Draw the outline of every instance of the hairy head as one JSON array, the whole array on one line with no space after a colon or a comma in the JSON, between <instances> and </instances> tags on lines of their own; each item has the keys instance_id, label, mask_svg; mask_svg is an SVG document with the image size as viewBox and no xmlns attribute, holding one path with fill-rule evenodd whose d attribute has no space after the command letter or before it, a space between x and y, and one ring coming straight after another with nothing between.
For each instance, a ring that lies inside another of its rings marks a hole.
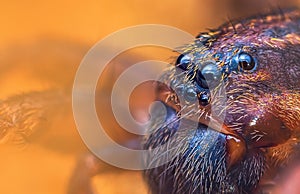
<instances>
[{"instance_id":1,"label":"hairy head","mask_svg":"<svg viewBox=\"0 0 300 194\"><path fill-rule=\"evenodd\" d=\"M187 45L181 50L182 54L178 57L175 67L167 72L157 87L158 99L162 101L169 110L164 125L154 123L151 127L151 133L146 139L145 148L152 149L163 144L167 144L178 149L164 150L164 153L176 152L173 160L161 167L146 171L146 176L154 193L213 193L217 192L234 193L252 192L264 176L274 169L287 164L298 145L300 125L300 66L298 62L300 58L300 15L298 11L288 11L283 14L272 14L248 19L237 22L230 22L215 30L200 34L193 43ZM161 154L156 158L148 158L151 163L160 159L166 154ZM186 121L182 128L177 126Z\"/></svg>"}]
</instances>

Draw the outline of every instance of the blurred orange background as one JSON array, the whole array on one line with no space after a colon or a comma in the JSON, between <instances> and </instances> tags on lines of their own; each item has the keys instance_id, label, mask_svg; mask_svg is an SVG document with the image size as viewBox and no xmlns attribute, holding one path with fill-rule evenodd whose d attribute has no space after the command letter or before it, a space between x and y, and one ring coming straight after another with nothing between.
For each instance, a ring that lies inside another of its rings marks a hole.
<instances>
[{"instance_id":1,"label":"blurred orange background","mask_svg":"<svg viewBox=\"0 0 300 194\"><path fill-rule=\"evenodd\" d=\"M2 100L0 108L7 104L17 106L20 100L28 100L32 103L51 106L52 101L43 102L43 98L48 98L46 94L36 101L32 99L35 91L43 93L54 90L68 90L60 99L55 99L58 103L41 113L43 118L35 122L43 124L34 127L34 132L28 138L27 142L21 142L22 146L11 143L1 145L0 152L1 156L0 165L0 193L15 194L62 194L66 193L68 182L76 163L77 158L83 153L87 151L76 130L71 111L71 85L77 68L82 58L91 46L114 31L134 25L149 23L165 24L174 26L196 35L203 27L211 27L215 25L212 21L216 20L207 12L208 3L194 0L186 2L180 1L141 1L135 0L123 1L119 0L111 1L104 0L94 1L14 1L1 2L0 11L1 15L0 20L1 25L0 38L0 82L1 88L0 99ZM113 172L98 176L92 181L98 193L140 193L146 193L146 189L139 172L123 172L117 175ZM14 140L14 134L19 131L18 120L8 128L9 132L1 131L3 143L9 137ZM10 113L1 111L0 129L5 119L12 120L13 116L22 117L21 113ZM134 59L133 61L137 61L143 57L131 54ZM153 54L153 49L144 52ZM166 60L170 56L161 56Z\"/></svg>"},{"instance_id":2,"label":"blurred orange background","mask_svg":"<svg viewBox=\"0 0 300 194\"><path fill-rule=\"evenodd\" d=\"M62 194L66 193L68 182L79 156L87 151L77 132L72 115L71 102L71 87L76 70L82 58L92 45L111 33L117 30L134 25L150 23L172 25L195 35L206 28L214 28L226 20L223 4L213 1L199 0L181 1L167 0L163 1L155 0L149 1L131 0L127 1L117 0L110 1L106 0L70 1L19 1L14 0L1 3L0 10L1 15L0 22L2 26L0 32L0 80L1 90L0 97L1 103L0 108L7 104L16 106L24 99L45 106L49 106L46 112L42 112L42 117L38 122L43 123L34 128L34 133L28 137L28 141L20 146L11 143L0 145L0 193L13 194ZM93 179L93 184L99 193L112 194L135 194L148 193L139 172L127 172L117 174L113 172L100 175ZM171 56L164 56L159 49L148 48L144 51L134 52L128 55L133 57L132 62L148 58L166 59ZM10 128L11 132L3 131L1 128L6 117L11 119L13 114L0 110L0 123L1 137L19 130L18 121ZM58 95L53 101L42 101L49 97L47 91L58 91L63 90L62 94ZM43 93L40 101L31 100L35 91ZM121 63L115 62L114 70L119 71ZM23 112L14 114L20 117ZM14 100L14 96L21 96ZM108 126L112 120L108 119Z\"/></svg>"}]
</instances>

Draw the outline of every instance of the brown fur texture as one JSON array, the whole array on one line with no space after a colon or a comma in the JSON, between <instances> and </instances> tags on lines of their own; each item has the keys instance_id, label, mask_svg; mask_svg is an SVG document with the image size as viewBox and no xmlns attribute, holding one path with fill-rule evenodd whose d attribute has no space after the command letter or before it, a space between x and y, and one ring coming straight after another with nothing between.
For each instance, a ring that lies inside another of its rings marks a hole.
<instances>
[{"instance_id":1,"label":"brown fur texture","mask_svg":"<svg viewBox=\"0 0 300 194\"><path fill-rule=\"evenodd\" d=\"M159 119L165 119L163 123L152 122L151 132L145 141L145 148L151 150L167 144L168 150L162 149L154 157L148 156L147 165L166 159L168 154L173 154L174 158L162 166L145 171L145 177L153 194L176 193L245 193L262 192L263 179L274 179L279 169L289 164L290 160L296 160L298 154L300 121L300 64L300 14L298 10L287 10L282 13L273 13L236 22L230 22L215 30L205 33L201 33L192 44L186 46L180 51L188 58L188 62L179 60L174 67L162 77L162 83L158 84L157 98L163 102L167 110L167 117L158 114ZM233 135L246 144L242 150L239 157L232 166L233 150L239 148L231 145L228 137L232 138ZM208 84L211 78L205 77L201 74L207 65L216 66L215 75L219 76L217 83ZM206 125L212 120L221 121L226 128L225 132L220 129ZM197 103L203 93L209 95L209 103L205 105ZM251 69L244 69L242 61L243 56L252 61L246 65L254 65Z\"/></svg>"}]
</instances>

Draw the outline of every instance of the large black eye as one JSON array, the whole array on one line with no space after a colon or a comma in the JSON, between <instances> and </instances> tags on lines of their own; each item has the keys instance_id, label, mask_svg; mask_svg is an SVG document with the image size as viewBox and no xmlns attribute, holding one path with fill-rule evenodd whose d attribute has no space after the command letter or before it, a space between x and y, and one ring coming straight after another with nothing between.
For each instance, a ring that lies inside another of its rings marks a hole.
<instances>
[{"instance_id":1,"label":"large black eye","mask_svg":"<svg viewBox=\"0 0 300 194\"><path fill-rule=\"evenodd\" d=\"M256 62L252 56L246 53L240 53L238 57L238 62L239 66L242 70L247 71L255 70L256 66Z\"/></svg>"},{"instance_id":2,"label":"large black eye","mask_svg":"<svg viewBox=\"0 0 300 194\"><path fill-rule=\"evenodd\" d=\"M201 69L198 70L196 80L197 78L197 82L199 85L200 86L205 89L212 88L216 87L220 82L222 75L221 71L219 70L217 65L215 63L211 62L208 62L202 66Z\"/></svg>"},{"instance_id":3,"label":"large black eye","mask_svg":"<svg viewBox=\"0 0 300 194\"><path fill-rule=\"evenodd\" d=\"M177 58L176 65L176 66L182 69L183 70L187 70L188 65L191 63L191 59L190 56L189 56L186 54L182 54Z\"/></svg>"}]
</instances>

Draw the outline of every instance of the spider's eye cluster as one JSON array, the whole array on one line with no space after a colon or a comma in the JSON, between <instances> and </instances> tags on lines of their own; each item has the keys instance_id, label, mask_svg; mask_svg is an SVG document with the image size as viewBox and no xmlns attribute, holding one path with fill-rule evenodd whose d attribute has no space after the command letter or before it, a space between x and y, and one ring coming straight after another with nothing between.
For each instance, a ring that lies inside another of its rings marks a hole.
<instances>
[{"instance_id":1,"label":"spider's eye cluster","mask_svg":"<svg viewBox=\"0 0 300 194\"><path fill-rule=\"evenodd\" d=\"M200 64L193 64L197 66L196 73L193 78L198 88L196 92L201 105L208 105L210 98L210 90L217 87L221 83L223 75L227 75L232 71L248 72L252 72L256 70L257 66L257 60L248 53L242 51L232 57L227 66L229 70L223 68L219 68L216 61L214 60L203 62ZM177 67L185 71L188 70L188 66L192 63L192 56L189 54L182 54L177 58L176 65ZM193 96L197 95L193 93L187 93L189 94L193 94ZM186 96L190 96L192 95L188 95Z\"/></svg>"}]
</instances>

